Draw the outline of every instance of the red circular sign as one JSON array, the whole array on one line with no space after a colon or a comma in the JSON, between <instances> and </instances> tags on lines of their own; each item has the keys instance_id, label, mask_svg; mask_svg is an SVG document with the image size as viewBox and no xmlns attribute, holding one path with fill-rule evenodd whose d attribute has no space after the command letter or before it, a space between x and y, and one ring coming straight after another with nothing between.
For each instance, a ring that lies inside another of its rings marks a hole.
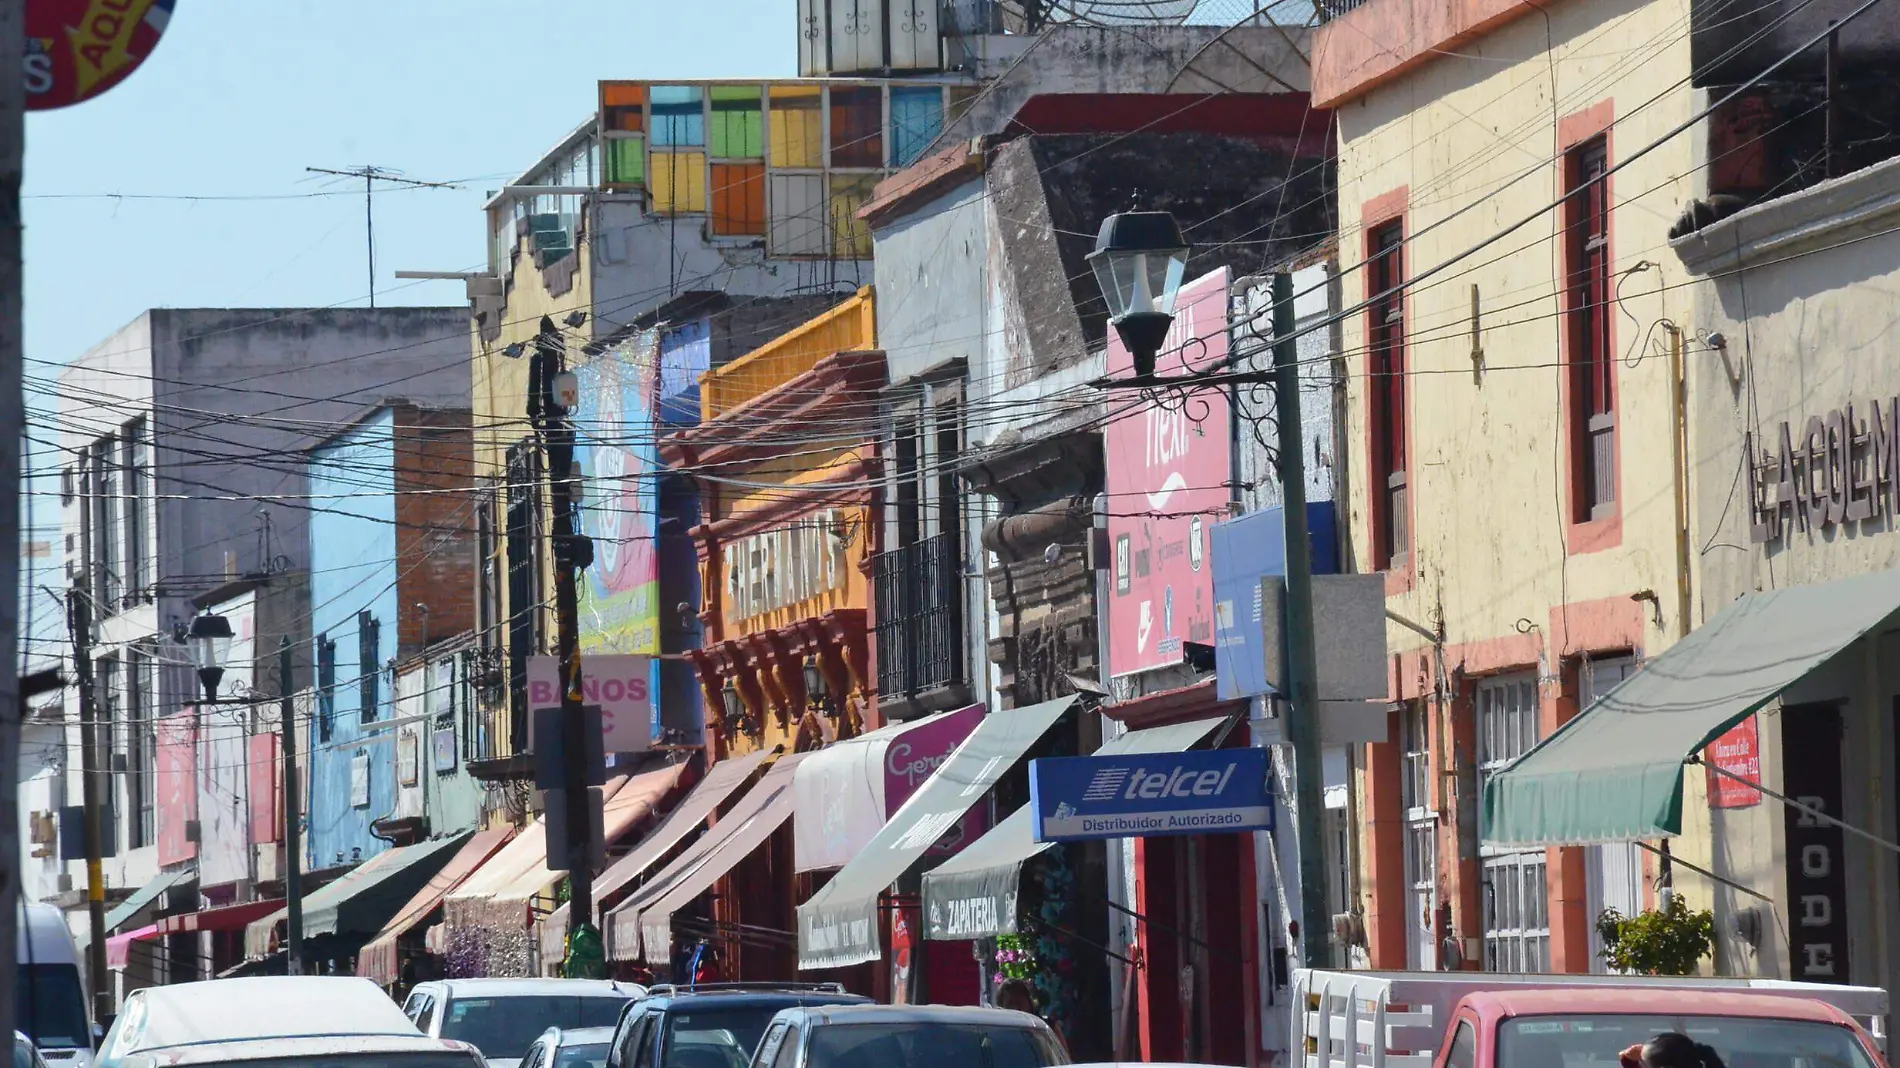
<instances>
[{"instance_id":1,"label":"red circular sign","mask_svg":"<svg viewBox=\"0 0 1900 1068\"><path fill-rule=\"evenodd\" d=\"M27 0L25 22L26 37L25 70L26 109L45 110L76 104L112 88L131 74L156 46L171 17L175 0Z\"/></svg>"}]
</instances>

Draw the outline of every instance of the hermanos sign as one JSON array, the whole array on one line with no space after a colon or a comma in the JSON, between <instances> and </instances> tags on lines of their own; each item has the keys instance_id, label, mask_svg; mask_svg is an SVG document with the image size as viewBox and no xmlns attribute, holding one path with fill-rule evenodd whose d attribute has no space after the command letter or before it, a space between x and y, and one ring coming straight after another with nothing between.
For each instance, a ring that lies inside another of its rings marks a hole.
<instances>
[{"instance_id":1,"label":"hermanos sign","mask_svg":"<svg viewBox=\"0 0 1900 1068\"><path fill-rule=\"evenodd\" d=\"M1744 448L1749 461L1752 505L1751 542L1760 543L1785 542L1791 533L1817 532L1886 515L1900 518L1900 396L1882 401L1848 404L1798 423L1782 422L1773 437L1762 442L1751 432L1745 436Z\"/></svg>"}]
</instances>

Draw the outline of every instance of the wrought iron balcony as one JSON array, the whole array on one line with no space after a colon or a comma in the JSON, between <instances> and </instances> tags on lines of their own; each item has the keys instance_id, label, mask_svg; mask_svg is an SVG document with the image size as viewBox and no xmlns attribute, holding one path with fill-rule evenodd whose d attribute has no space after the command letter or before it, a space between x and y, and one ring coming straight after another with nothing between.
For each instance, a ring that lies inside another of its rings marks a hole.
<instances>
[{"instance_id":1,"label":"wrought iron balcony","mask_svg":"<svg viewBox=\"0 0 1900 1068\"><path fill-rule=\"evenodd\" d=\"M955 534L942 534L880 554L872 561L877 613L878 689L882 701L916 700L922 694L959 687L967 682L964 651L962 552Z\"/></svg>"}]
</instances>

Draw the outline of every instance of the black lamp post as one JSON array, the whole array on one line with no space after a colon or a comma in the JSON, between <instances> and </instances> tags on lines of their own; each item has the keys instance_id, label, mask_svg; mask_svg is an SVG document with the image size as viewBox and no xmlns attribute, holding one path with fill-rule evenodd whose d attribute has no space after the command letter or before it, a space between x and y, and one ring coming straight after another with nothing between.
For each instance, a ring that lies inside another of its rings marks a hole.
<instances>
[{"instance_id":1,"label":"black lamp post","mask_svg":"<svg viewBox=\"0 0 1900 1068\"><path fill-rule=\"evenodd\" d=\"M1183 279L1189 251L1173 216L1168 212L1137 211L1112 214L1101 223L1095 250L1088 257L1110 312L1110 320L1133 357L1136 379L1148 379L1154 376L1156 356L1172 324L1176 298Z\"/></svg>"},{"instance_id":2,"label":"black lamp post","mask_svg":"<svg viewBox=\"0 0 1900 1068\"><path fill-rule=\"evenodd\" d=\"M726 680L721 694L725 715L725 722L740 733L750 734L750 725L745 704L734 679L729 676Z\"/></svg>"},{"instance_id":3,"label":"black lamp post","mask_svg":"<svg viewBox=\"0 0 1900 1068\"><path fill-rule=\"evenodd\" d=\"M812 705L828 715L833 711L829 697L828 684L816 653L811 653L804 659L802 669L807 698Z\"/></svg>"},{"instance_id":4,"label":"black lamp post","mask_svg":"<svg viewBox=\"0 0 1900 1068\"><path fill-rule=\"evenodd\" d=\"M188 632L188 643L193 661L207 701L216 702L217 690L225 671L225 663L235 636L228 620L219 615L207 611L193 619Z\"/></svg>"}]
</instances>

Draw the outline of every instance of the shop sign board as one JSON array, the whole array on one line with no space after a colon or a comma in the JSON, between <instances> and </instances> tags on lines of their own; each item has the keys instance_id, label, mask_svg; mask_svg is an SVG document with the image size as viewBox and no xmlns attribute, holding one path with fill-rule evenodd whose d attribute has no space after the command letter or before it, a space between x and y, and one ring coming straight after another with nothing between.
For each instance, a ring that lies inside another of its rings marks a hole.
<instances>
[{"instance_id":1,"label":"shop sign board","mask_svg":"<svg viewBox=\"0 0 1900 1068\"><path fill-rule=\"evenodd\" d=\"M1836 527L1900 514L1900 396L1857 403L1852 400L1823 414L1810 414L1804 423L1784 421L1765 441L1751 432L1744 435L1744 453L1749 469L1751 500L1751 540L1755 543L1784 543L1793 533L1821 533Z\"/></svg>"},{"instance_id":2,"label":"shop sign board","mask_svg":"<svg viewBox=\"0 0 1900 1068\"><path fill-rule=\"evenodd\" d=\"M1759 788L1718 773L1717 767L1754 784L1762 781L1757 718L1752 714L1709 744L1705 752L1705 759L1710 766L1707 773L1709 803L1712 808L1723 809L1752 807L1760 802L1763 796Z\"/></svg>"},{"instance_id":3,"label":"shop sign board","mask_svg":"<svg viewBox=\"0 0 1900 1068\"><path fill-rule=\"evenodd\" d=\"M1041 758L1029 763L1034 841L1043 842L1274 830L1274 805L1268 782L1268 752L1260 747L1171 753Z\"/></svg>"},{"instance_id":4,"label":"shop sign board","mask_svg":"<svg viewBox=\"0 0 1900 1068\"><path fill-rule=\"evenodd\" d=\"M176 0L28 0L25 6L25 50L23 72L27 110L48 110L78 103L105 92L124 80L151 54L168 25Z\"/></svg>"},{"instance_id":5,"label":"shop sign board","mask_svg":"<svg viewBox=\"0 0 1900 1068\"><path fill-rule=\"evenodd\" d=\"M642 654L582 654L581 661L583 703L600 707L604 750L609 753L640 752L650 748L654 732L652 658ZM527 658L528 707L533 710L561 707L563 697L558 656L538 655Z\"/></svg>"},{"instance_id":6,"label":"shop sign board","mask_svg":"<svg viewBox=\"0 0 1900 1068\"><path fill-rule=\"evenodd\" d=\"M1832 703L1783 707L1781 717L1783 790L1806 808L1784 806L1786 871L1789 905L1790 978L1806 982L1843 983L1849 982L1848 897L1844 833L1840 826L1815 818L1814 811L1839 819L1843 810L1842 723L1841 709Z\"/></svg>"}]
</instances>

